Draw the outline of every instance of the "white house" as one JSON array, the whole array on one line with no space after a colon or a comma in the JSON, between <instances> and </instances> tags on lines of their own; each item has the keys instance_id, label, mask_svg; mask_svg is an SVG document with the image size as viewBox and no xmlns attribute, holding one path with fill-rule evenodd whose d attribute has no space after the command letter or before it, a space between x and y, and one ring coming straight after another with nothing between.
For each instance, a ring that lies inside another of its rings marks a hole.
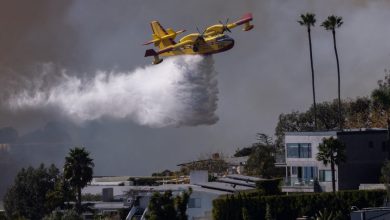
<instances>
[{"instance_id":1,"label":"white house","mask_svg":"<svg viewBox=\"0 0 390 220\"><path fill-rule=\"evenodd\" d=\"M314 192L316 189L315 184L318 180L318 190L325 191L332 191L332 175L330 165L325 166L322 162L316 159L319 144L326 138L333 137L338 139L346 145L346 162L335 167L336 190L353 189L358 189L361 183L375 183L379 182L380 174L380 170L383 163L389 156L389 147L386 143L387 137L387 129L360 129L358 130L330 131L322 132L289 132L285 134L285 164L279 164L277 165L285 167L285 181L281 191L288 192Z\"/></svg>"}]
</instances>

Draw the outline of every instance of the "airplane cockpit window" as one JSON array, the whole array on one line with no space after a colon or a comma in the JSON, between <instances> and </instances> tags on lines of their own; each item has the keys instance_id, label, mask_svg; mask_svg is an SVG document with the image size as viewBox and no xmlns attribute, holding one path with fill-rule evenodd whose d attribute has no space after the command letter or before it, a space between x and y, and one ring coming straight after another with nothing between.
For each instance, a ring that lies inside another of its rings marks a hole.
<instances>
[{"instance_id":1,"label":"airplane cockpit window","mask_svg":"<svg viewBox=\"0 0 390 220\"><path fill-rule=\"evenodd\" d=\"M217 38L216 37L216 41L221 41L230 40L231 39L228 35L224 35L222 36L221 36Z\"/></svg>"}]
</instances>

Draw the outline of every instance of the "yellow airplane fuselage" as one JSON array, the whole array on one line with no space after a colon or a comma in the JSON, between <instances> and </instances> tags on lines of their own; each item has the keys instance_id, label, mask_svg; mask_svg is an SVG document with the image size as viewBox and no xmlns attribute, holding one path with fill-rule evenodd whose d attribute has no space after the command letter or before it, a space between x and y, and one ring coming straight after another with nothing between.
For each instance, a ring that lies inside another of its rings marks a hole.
<instances>
[{"instance_id":1,"label":"yellow airplane fuselage","mask_svg":"<svg viewBox=\"0 0 390 220\"><path fill-rule=\"evenodd\" d=\"M203 37L205 41L199 41L199 43L195 45L187 44L174 48L173 50L162 53L159 55L164 57L171 56L188 54L191 55L208 55L225 51L231 49L234 45L234 40L225 34L219 34L209 37ZM193 33L195 34L190 34L180 39L179 44L184 42L191 41L196 41L201 34Z\"/></svg>"}]
</instances>

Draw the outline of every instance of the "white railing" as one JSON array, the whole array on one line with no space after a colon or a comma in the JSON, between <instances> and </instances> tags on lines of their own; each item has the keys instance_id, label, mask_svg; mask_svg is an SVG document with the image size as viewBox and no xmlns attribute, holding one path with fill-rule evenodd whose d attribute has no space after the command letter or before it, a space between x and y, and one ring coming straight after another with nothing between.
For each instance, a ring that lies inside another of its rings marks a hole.
<instances>
[{"instance_id":1,"label":"white railing","mask_svg":"<svg viewBox=\"0 0 390 220\"><path fill-rule=\"evenodd\" d=\"M126 218L126 220L131 220L134 215L137 211L138 208L134 206L133 206L129 212L129 213Z\"/></svg>"},{"instance_id":2,"label":"white railing","mask_svg":"<svg viewBox=\"0 0 390 220\"><path fill-rule=\"evenodd\" d=\"M142 218L141 216L141 220L146 220L146 217L145 217L148 210L148 208L146 208L143 213Z\"/></svg>"}]
</instances>

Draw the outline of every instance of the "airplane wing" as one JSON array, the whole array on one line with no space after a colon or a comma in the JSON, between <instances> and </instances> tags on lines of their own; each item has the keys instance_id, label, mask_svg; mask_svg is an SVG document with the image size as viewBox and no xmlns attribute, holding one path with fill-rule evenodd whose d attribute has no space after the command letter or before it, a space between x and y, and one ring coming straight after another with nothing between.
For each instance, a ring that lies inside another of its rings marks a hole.
<instances>
[{"instance_id":1,"label":"airplane wing","mask_svg":"<svg viewBox=\"0 0 390 220\"><path fill-rule=\"evenodd\" d=\"M185 41L171 45L162 49L158 51L157 52L152 49L151 50L147 50L145 54L145 57L150 56L158 55L163 53L172 51L176 49L177 48L187 45L193 45L195 42L191 40L187 40Z\"/></svg>"}]
</instances>

